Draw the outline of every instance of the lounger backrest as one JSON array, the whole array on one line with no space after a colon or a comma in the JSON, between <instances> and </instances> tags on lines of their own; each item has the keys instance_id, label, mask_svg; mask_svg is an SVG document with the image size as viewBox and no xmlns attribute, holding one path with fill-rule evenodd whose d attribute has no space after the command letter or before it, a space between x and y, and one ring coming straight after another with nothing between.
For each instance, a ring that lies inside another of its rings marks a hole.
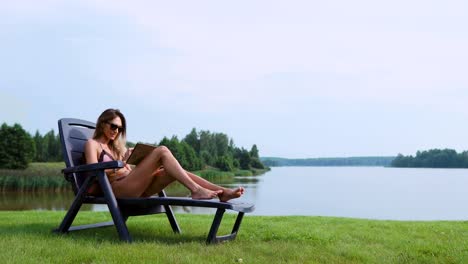
<instances>
[{"instance_id":1,"label":"lounger backrest","mask_svg":"<svg viewBox=\"0 0 468 264\"><path fill-rule=\"evenodd\" d=\"M84 147L87 140L93 136L95 129L95 124L91 122L83 120L70 118L63 118L58 121L60 139L61 141L63 157L67 167L71 167L84 164ZM75 174L66 176L66 179L70 182L75 193L76 194L79 188L84 181L85 175Z\"/></svg>"}]
</instances>

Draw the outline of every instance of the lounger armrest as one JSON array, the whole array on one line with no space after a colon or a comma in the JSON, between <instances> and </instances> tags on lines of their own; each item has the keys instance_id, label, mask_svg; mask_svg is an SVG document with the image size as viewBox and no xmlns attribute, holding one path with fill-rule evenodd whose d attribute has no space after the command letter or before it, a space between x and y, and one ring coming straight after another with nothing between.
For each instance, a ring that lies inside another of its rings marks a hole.
<instances>
[{"instance_id":1,"label":"lounger armrest","mask_svg":"<svg viewBox=\"0 0 468 264\"><path fill-rule=\"evenodd\" d=\"M117 161L102 162L98 163L81 165L73 167L66 168L62 170L62 173L67 174L81 172L87 172L101 170L117 168L123 168L125 164L121 161L119 160Z\"/></svg>"}]
</instances>

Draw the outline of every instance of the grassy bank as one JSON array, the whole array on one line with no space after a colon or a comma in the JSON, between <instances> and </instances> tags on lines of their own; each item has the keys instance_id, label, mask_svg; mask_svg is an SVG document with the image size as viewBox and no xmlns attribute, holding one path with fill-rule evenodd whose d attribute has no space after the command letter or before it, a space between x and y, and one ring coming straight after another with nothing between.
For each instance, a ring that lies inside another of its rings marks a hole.
<instances>
[{"instance_id":1,"label":"grassy bank","mask_svg":"<svg viewBox=\"0 0 468 264\"><path fill-rule=\"evenodd\" d=\"M59 191L71 189L68 182L66 182L61 172L65 165L63 162L55 162L53 163L31 163L26 170L16 170L0 169L0 191L31 191L52 190ZM221 183L230 183L234 181L234 176L251 176L260 174L266 172L266 170L238 170L231 172L223 172L214 168L209 168L209 169L193 172L211 181L215 181ZM247 182L250 179L246 179Z\"/></svg>"},{"instance_id":2,"label":"grassy bank","mask_svg":"<svg viewBox=\"0 0 468 264\"><path fill-rule=\"evenodd\" d=\"M466 263L468 259L468 222L458 221L413 222L385 221L322 217L278 217L246 216L236 241L214 246L205 245L204 240L212 219L211 215L196 215L182 214L177 216L183 232L180 236L173 234L167 221L163 215L138 217L131 218L128 223L135 242L131 244L120 243L113 227L91 231L84 231L63 236L52 234L51 230L57 226L64 215L64 211L24 211L22 212L0 212L0 232L2 236L0 243L0 259L9 263L185 263L356 263ZM102 212L84 212L77 215L80 223L110 220L109 214ZM234 220L233 215L229 215L226 224L221 227L221 232L229 232L229 226Z\"/></svg>"}]
</instances>

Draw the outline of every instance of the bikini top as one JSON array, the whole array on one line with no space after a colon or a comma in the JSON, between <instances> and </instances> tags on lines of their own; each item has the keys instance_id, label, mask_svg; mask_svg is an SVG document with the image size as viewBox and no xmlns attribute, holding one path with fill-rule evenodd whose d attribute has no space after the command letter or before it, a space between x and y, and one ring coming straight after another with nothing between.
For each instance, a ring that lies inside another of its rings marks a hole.
<instances>
[{"instance_id":1,"label":"bikini top","mask_svg":"<svg viewBox=\"0 0 468 264\"><path fill-rule=\"evenodd\" d=\"M111 154L110 155L107 151L106 152L102 146L102 144L100 144L102 150L98 159L98 162L104 162L111 161L115 161L115 160Z\"/></svg>"}]
</instances>

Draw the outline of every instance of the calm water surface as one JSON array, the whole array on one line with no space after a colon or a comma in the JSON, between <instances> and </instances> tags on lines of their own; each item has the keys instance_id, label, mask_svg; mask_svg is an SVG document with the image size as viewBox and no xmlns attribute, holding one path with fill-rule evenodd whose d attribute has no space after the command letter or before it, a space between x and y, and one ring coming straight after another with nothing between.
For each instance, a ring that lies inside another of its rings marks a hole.
<instances>
[{"instance_id":1,"label":"calm water surface","mask_svg":"<svg viewBox=\"0 0 468 264\"><path fill-rule=\"evenodd\" d=\"M298 215L331 216L377 219L408 220L468 220L468 170L458 169L406 169L375 167L277 167L263 175L251 177L238 177L232 186L243 185L246 189L246 194L235 202L255 203L256 207L255 215ZM29 209L44 210L63 210L68 207L72 199L72 195L68 193L16 194L4 194L0 195L0 210L25 210ZM175 212L212 213L212 209L184 207L175 207ZM105 206L95 206L87 205L84 210L107 210ZM180 187L176 190L167 189L168 195L181 196Z\"/></svg>"},{"instance_id":2,"label":"calm water surface","mask_svg":"<svg viewBox=\"0 0 468 264\"><path fill-rule=\"evenodd\" d=\"M275 168L263 177L255 192L255 199L257 207L256 214L267 215L301 215L334 216L379 219L410 220L468 220L468 170L460 169L408 169L373 167L282 167Z\"/></svg>"}]
</instances>

